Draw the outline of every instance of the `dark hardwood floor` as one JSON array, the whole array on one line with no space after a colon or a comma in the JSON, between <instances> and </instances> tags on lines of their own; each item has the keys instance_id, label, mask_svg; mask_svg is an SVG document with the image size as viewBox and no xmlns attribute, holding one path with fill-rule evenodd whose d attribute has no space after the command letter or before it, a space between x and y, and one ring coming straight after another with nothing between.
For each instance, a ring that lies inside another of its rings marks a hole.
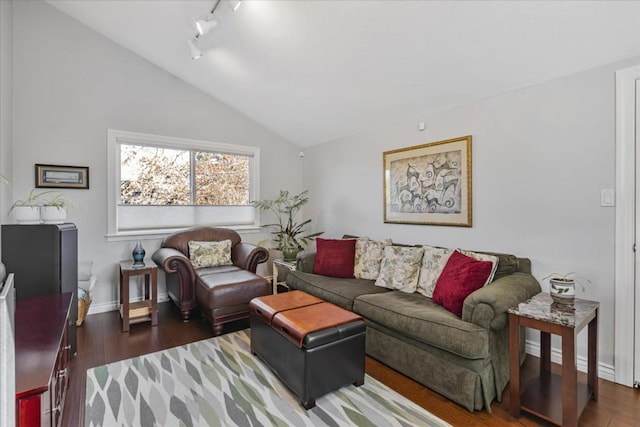
<instances>
[{"instance_id":1,"label":"dark hardwood floor","mask_svg":"<svg viewBox=\"0 0 640 427\"><path fill-rule=\"evenodd\" d=\"M70 364L70 382L61 425L72 427L84 425L85 369L213 337L210 325L196 316L189 323L182 322L179 311L173 304L166 302L159 305L159 326L151 327L149 322L132 325L130 333L122 333L119 315L117 311L89 316L78 330L78 354ZM470 412L391 369L367 357L366 372L424 408L455 426L544 426L551 425L525 413L519 420L511 417L508 411L508 386L504 393L502 402L494 402L491 407L492 414L482 411ZM590 401L580 420L580 426L640 426L640 391L600 379L599 386L599 401ZM537 359L529 356L525 364L523 375L534 375L537 368ZM231 325L225 331L237 330L248 326L248 322L241 321Z\"/></svg>"}]
</instances>

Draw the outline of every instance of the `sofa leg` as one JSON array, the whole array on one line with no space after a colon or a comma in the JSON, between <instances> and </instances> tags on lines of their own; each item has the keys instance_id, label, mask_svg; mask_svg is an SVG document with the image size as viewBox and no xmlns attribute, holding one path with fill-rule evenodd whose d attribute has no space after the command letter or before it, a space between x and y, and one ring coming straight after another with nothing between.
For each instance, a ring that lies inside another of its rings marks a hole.
<instances>
[{"instance_id":1,"label":"sofa leg","mask_svg":"<svg viewBox=\"0 0 640 427\"><path fill-rule=\"evenodd\" d=\"M186 309L188 310L183 310L181 311L183 322L188 322L190 317L190 314L191 310Z\"/></svg>"},{"instance_id":2,"label":"sofa leg","mask_svg":"<svg viewBox=\"0 0 640 427\"><path fill-rule=\"evenodd\" d=\"M213 324L213 327L214 335L217 336L221 335L223 328L223 324Z\"/></svg>"},{"instance_id":3,"label":"sofa leg","mask_svg":"<svg viewBox=\"0 0 640 427\"><path fill-rule=\"evenodd\" d=\"M364 378L359 380L358 380L352 383L355 387L359 387L363 385L364 383Z\"/></svg>"}]
</instances>

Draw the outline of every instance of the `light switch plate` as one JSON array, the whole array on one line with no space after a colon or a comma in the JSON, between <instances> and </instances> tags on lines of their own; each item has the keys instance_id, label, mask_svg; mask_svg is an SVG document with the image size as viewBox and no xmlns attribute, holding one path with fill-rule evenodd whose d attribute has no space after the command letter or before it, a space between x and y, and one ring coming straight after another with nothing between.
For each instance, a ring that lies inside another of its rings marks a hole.
<instances>
[{"instance_id":1,"label":"light switch plate","mask_svg":"<svg viewBox=\"0 0 640 427\"><path fill-rule=\"evenodd\" d=\"M611 189L605 189L601 190L601 206L606 207L611 207L615 206L615 190Z\"/></svg>"}]
</instances>

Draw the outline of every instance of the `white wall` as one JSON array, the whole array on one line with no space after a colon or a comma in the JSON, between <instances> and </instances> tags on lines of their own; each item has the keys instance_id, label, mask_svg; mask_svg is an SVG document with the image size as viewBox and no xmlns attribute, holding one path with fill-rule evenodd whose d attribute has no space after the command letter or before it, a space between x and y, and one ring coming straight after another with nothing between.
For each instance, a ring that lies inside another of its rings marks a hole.
<instances>
[{"instance_id":1,"label":"white wall","mask_svg":"<svg viewBox=\"0 0 640 427\"><path fill-rule=\"evenodd\" d=\"M600 362L613 365L613 245L614 209L599 207L600 190L614 187L614 72L639 60L609 65L450 110L410 117L405 121L306 150L303 162L297 155L299 149L221 103L195 89L42 2L17 2L14 6L13 57L2 39L2 107L11 109L11 97L6 95L6 70L13 60L13 137L3 114L0 126L0 166L10 157L14 194L20 199L33 187L34 163L75 164L91 167L91 190L65 190L64 194L76 204L68 218L79 226L80 260L94 260L99 282L94 293L94 307L117 301L116 260L129 258L134 242L106 242L106 128L111 128L262 147L261 197L273 197L280 188L300 191L304 166L304 188L310 188L311 202L304 216L313 218L314 228L334 237L347 232L377 238L392 237L395 241L508 252L531 258L535 276L541 278L552 272L575 271L593 281L582 297L601 301ZM382 151L467 135L473 135L473 228L383 224L382 219ZM6 2L2 2L2 36L6 36ZM158 245L158 240L143 241L149 255ZM417 122L426 121L427 131L417 132ZM266 237L261 234L243 237L256 242ZM585 355L585 341L582 333L579 354Z\"/></svg>"},{"instance_id":2,"label":"white wall","mask_svg":"<svg viewBox=\"0 0 640 427\"><path fill-rule=\"evenodd\" d=\"M600 334L600 365L613 366L613 340L614 208L600 207L600 189L614 189L614 71L635 62L628 61L591 70L449 110L419 116L307 150L305 159L304 184L311 192L311 203L306 213L315 219L317 230L325 230L327 236L339 236L345 233L380 238L392 238L395 242L427 244L511 253L531 259L534 275L540 279L553 272L577 272L593 282L579 297L601 301ZM473 136L473 228L383 224L383 192L382 155L384 151L447 139L466 135ZM582 333L579 342L579 355L586 356L586 333ZM426 121L426 131L419 132L416 125ZM553 341L554 348L560 348L559 342Z\"/></svg>"},{"instance_id":3,"label":"white wall","mask_svg":"<svg viewBox=\"0 0 640 427\"><path fill-rule=\"evenodd\" d=\"M14 79L13 170L15 194L22 199L34 185L34 163L43 163L90 166L90 190L64 190L64 194L76 205L69 213L68 220L77 224L79 231L79 260L93 260L98 282L94 291L92 310L111 307L117 299L117 260L129 259L136 241L108 242L105 238L107 227L107 128L261 147L261 198L275 197L280 188L301 191L301 163L297 155L298 148L218 101L192 87L43 2L17 2L14 6ZM142 241L149 257L159 245L159 239ZM257 242L265 238L263 233L245 235L243 240ZM161 283L160 295L165 292Z\"/></svg>"},{"instance_id":4,"label":"white wall","mask_svg":"<svg viewBox=\"0 0 640 427\"><path fill-rule=\"evenodd\" d=\"M11 160L12 156L12 148L13 80L13 51L12 47L13 41L13 29L12 22L13 2L2 1L0 4L0 172L10 179L12 174ZM5 216L11 203L10 187L0 180L0 219Z\"/></svg>"}]
</instances>

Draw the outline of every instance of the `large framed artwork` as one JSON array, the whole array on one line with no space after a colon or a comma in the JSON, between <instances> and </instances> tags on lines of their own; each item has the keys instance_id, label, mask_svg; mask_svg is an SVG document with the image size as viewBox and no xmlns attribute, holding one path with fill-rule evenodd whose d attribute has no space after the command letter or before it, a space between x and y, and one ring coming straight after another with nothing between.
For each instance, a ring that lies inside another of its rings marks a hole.
<instances>
[{"instance_id":1,"label":"large framed artwork","mask_svg":"<svg viewBox=\"0 0 640 427\"><path fill-rule=\"evenodd\" d=\"M393 223L472 227L472 173L471 146L472 138L470 135L452 139L383 152L384 192L384 223Z\"/></svg>"}]
</instances>

